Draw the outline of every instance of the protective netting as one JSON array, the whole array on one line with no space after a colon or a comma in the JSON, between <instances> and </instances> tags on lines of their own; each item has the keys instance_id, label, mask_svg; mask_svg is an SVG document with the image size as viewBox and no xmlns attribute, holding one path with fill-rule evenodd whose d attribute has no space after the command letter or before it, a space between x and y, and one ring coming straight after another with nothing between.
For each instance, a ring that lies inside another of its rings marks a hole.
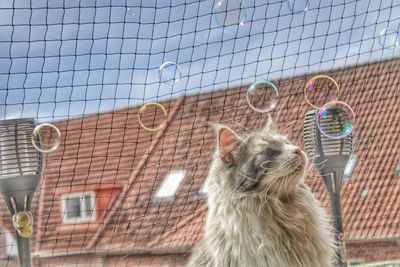
<instances>
[{"instance_id":1,"label":"protective netting","mask_svg":"<svg viewBox=\"0 0 400 267\"><path fill-rule=\"evenodd\" d=\"M399 90L400 2L363 0L345 1L280 0L275 1L243 0L164 0L15 0L0 2L0 120L34 118L40 123L51 123L60 131L60 139L53 128L42 134L49 143L61 142L53 152L43 153L43 174L32 203L33 233L29 240L33 266L183 266L189 257L191 249L202 237L207 214L207 189L203 186L215 147L215 133L208 122L222 123L241 133L262 128L268 115L257 111L269 111L280 131L287 133L291 140L304 147L303 132L305 113L313 108L311 104L324 105L336 89L329 79L308 84L310 79L319 75L326 75L335 81L340 89L332 97L347 103L355 112L355 121L352 133L355 146L344 174L341 196L348 265L367 266L400 266L400 139ZM0 247L1 266L18 266L16 235L9 210L2 201ZM327 190L317 171L310 170L307 182L326 209L330 209ZM260 81L263 88L269 87L268 94L256 92ZM308 86L326 88L314 94ZM4 149L0 154L2 162L9 159ZM248 95L248 86L255 95Z\"/></svg>"}]
</instances>

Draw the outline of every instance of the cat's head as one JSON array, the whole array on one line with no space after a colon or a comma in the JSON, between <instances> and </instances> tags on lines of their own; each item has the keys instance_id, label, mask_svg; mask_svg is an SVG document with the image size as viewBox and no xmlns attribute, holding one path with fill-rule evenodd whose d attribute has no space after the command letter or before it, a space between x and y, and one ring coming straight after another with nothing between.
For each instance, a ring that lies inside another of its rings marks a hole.
<instances>
[{"instance_id":1,"label":"cat's head","mask_svg":"<svg viewBox=\"0 0 400 267\"><path fill-rule=\"evenodd\" d=\"M214 159L215 163L213 167L211 179L215 181L209 181L211 187L217 187L221 190L230 195L243 195L263 193L278 197L281 201L286 201L290 199L293 192L302 182L303 178L308 162L306 155L299 147L290 142L286 136L278 133L270 117L269 118L267 124L262 130L251 133L245 136L240 136L228 127L221 125L216 125L217 141L218 146Z\"/></svg>"}]
</instances>

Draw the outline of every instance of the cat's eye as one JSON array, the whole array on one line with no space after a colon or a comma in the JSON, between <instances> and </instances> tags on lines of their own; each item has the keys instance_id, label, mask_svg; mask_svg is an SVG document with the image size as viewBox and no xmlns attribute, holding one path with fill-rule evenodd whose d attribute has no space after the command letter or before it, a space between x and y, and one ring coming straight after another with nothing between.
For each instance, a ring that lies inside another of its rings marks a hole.
<instances>
[{"instance_id":1,"label":"cat's eye","mask_svg":"<svg viewBox=\"0 0 400 267\"><path fill-rule=\"evenodd\" d=\"M279 150L271 148L266 148L268 149L264 150L264 155L266 155L268 157L275 157L281 154L282 152Z\"/></svg>"}]
</instances>

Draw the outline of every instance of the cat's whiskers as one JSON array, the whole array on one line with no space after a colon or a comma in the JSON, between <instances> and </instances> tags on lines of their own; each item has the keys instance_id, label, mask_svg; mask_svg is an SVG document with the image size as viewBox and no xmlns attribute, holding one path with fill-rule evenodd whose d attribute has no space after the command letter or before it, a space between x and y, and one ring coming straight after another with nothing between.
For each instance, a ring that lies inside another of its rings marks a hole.
<instances>
[{"instance_id":1,"label":"cat's whiskers","mask_svg":"<svg viewBox=\"0 0 400 267\"><path fill-rule=\"evenodd\" d=\"M277 183L271 183L269 186L264 189L264 200L261 204L259 208L258 216L260 216L261 210L265 205L273 196L273 194L268 192L272 186L274 186L274 190L273 190L274 192L277 186Z\"/></svg>"},{"instance_id":2,"label":"cat's whiskers","mask_svg":"<svg viewBox=\"0 0 400 267\"><path fill-rule=\"evenodd\" d=\"M279 132L283 135L287 135L290 125L291 126L297 122L295 121L293 121L291 122L287 124L286 123L284 129Z\"/></svg>"},{"instance_id":3,"label":"cat's whiskers","mask_svg":"<svg viewBox=\"0 0 400 267\"><path fill-rule=\"evenodd\" d=\"M288 192L288 184L287 186L288 182L288 179L284 179L285 187L284 185L285 188L285 192L287 197L289 195Z\"/></svg>"},{"instance_id":4,"label":"cat's whiskers","mask_svg":"<svg viewBox=\"0 0 400 267\"><path fill-rule=\"evenodd\" d=\"M284 164L287 164L288 161L286 160L284 161L266 161L262 162L260 167L264 170L269 170L272 168L266 168L262 166L264 163L275 162L279 162L279 166L276 168L283 168L281 167L286 165ZM264 174L266 174L265 172Z\"/></svg>"},{"instance_id":5,"label":"cat's whiskers","mask_svg":"<svg viewBox=\"0 0 400 267\"><path fill-rule=\"evenodd\" d=\"M269 189L273 186L275 186L274 190L275 188L276 190L277 184L275 183L271 183L260 192L252 193L254 194L236 195L235 193L231 193L225 198L223 198L227 200L225 202L218 206L218 209L224 209L228 206L236 205L238 200L241 201L244 199L255 197L259 198L264 199L264 200L260 206L258 213L258 217L259 216L262 208L268 201L272 196L272 194L269 194ZM243 177L248 178L250 178L244 175L243 176Z\"/></svg>"},{"instance_id":6,"label":"cat's whiskers","mask_svg":"<svg viewBox=\"0 0 400 267\"><path fill-rule=\"evenodd\" d=\"M317 165L321 165L327 162L328 160L329 159L325 159L324 161L318 163L314 163L314 165L319 166Z\"/></svg>"},{"instance_id":7,"label":"cat's whiskers","mask_svg":"<svg viewBox=\"0 0 400 267\"><path fill-rule=\"evenodd\" d=\"M309 170L307 171L314 172L315 169L318 169L319 170L325 167L325 163L329 160L327 159L324 160L324 161L317 163L313 162L313 164L309 164ZM312 157L310 161L312 161L313 160L315 156L313 157Z\"/></svg>"},{"instance_id":8,"label":"cat's whiskers","mask_svg":"<svg viewBox=\"0 0 400 267\"><path fill-rule=\"evenodd\" d=\"M324 163L326 163L328 159L325 160L319 163L315 164L314 163L314 167L315 167L319 170L320 170L326 166L326 164Z\"/></svg>"},{"instance_id":9,"label":"cat's whiskers","mask_svg":"<svg viewBox=\"0 0 400 267\"><path fill-rule=\"evenodd\" d=\"M279 175L280 173L279 174L278 170L285 169L291 167L292 164L295 164L295 162L287 160L282 162L281 162L279 166L275 169L271 171L267 172L272 176L275 175ZM293 168L295 168L294 165ZM267 174L267 173L263 173L266 174ZM268 170L270 170L269 168Z\"/></svg>"},{"instance_id":10,"label":"cat's whiskers","mask_svg":"<svg viewBox=\"0 0 400 267\"><path fill-rule=\"evenodd\" d=\"M279 193L281 190L281 189L283 182L278 181L278 183L277 183L279 186L278 190L276 191L279 195ZM275 203L275 205L276 205L280 204L278 202L278 197L274 199Z\"/></svg>"},{"instance_id":11,"label":"cat's whiskers","mask_svg":"<svg viewBox=\"0 0 400 267\"><path fill-rule=\"evenodd\" d=\"M281 165L281 162L279 161L273 161L268 160L263 162L260 164L261 169L263 170L263 174L267 174L267 172L272 168L266 167L265 167L262 165L269 163L277 163L279 162Z\"/></svg>"},{"instance_id":12,"label":"cat's whiskers","mask_svg":"<svg viewBox=\"0 0 400 267\"><path fill-rule=\"evenodd\" d=\"M284 167L282 166L287 166L287 165L292 163L294 161L292 160L285 160L283 161L282 161L279 167L280 168Z\"/></svg>"},{"instance_id":13,"label":"cat's whiskers","mask_svg":"<svg viewBox=\"0 0 400 267\"><path fill-rule=\"evenodd\" d=\"M262 242L259 247L257 251L259 252L257 253L259 253L261 249L264 245L263 242Z\"/></svg>"},{"instance_id":14,"label":"cat's whiskers","mask_svg":"<svg viewBox=\"0 0 400 267\"><path fill-rule=\"evenodd\" d=\"M242 200L248 198L254 197L258 197L262 192L257 192L252 194L238 195L236 193L232 192L226 198L226 203L223 203L223 205L221 205L220 204L219 209L223 209L227 206L230 205L234 205L237 203L234 201L238 200Z\"/></svg>"},{"instance_id":15,"label":"cat's whiskers","mask_svg":"<svg viewBox=\"0 0 400 267\"><path fill-rule=\"evenodd\" d=\"M318 169L319 170L323 169L326 165L325 164L316 168Z\"/></svg>"},{"instance_id":16,"label":"cat's whiskers","mask_svg":"<svg viewBox=\"0 0 400 267\"><path fill-rule=\"evenodd\" d=\"M275 163L279 161L274 161L268 160L263 162L260 164L260 167L263 169L270 169L268 168L263 166L264 164L271 163Z\"/></svg>"},{"instance_id":17,"label":"cat's whiskers","mask_svg":"<svg viewBox=\"0 0 400 267\"><path fill-rule=\"evenodd\" d=\"M263 209L263 208L268 201L272 196L268 195L268 198L267 195L267 191L265 191L264 198L261 200L260 205L258 211L257 217L260 217L261 212Z\"/></svg>"},{"instance_id":18,"label":"cat's whiskers","mask_svg":"<svg viewBox=\"0 0 400 267\"><path fill-rule=\"evenodd\" d=\"M266 188L263 192L263 196L261 196L260 202L261 200L260 205L258 211L257 217L260 217L262 207L264 206L263 201L264 200L267 198L267 194L268 192Z\"/></svg>"},{"instance_id":19,"label":"cat's whiskers","mask_svg":"<svg viewBox=\"0 0 400 267\"><path fill-rule=\"evenodd\" d=\"M259 180L251 178L246 175L242 173L240 173L240 177L241 176L251 181L258 182Z\"/></svg>"},{"instance_id":20,"label":"cat's whiskers","mask_svg":"<svg viewBox=\"0 0 400 267\"><path fill-rule=\"evenodd\" d=\"M312 155L314 156L309 157L309 161L312 162L313 162L316 157L317 159L317 155ZM324 161L322 162L325 162L327 161L327 159ZM316 164L320 164L318 163L313 163Z\"/></svg>"},{"instance_id":21,"label":"cat's whiskers","mask_svg":"<svg viewBox=\"0 0 400 267\"><path fill-rule=\"evenodd\" d=\"M229 121L230 120L235 124L236 124L241 127L245 130L250 132L251 130L244 126L232 119L233 118L228 117Z\"/></svg>"}]
</instances>

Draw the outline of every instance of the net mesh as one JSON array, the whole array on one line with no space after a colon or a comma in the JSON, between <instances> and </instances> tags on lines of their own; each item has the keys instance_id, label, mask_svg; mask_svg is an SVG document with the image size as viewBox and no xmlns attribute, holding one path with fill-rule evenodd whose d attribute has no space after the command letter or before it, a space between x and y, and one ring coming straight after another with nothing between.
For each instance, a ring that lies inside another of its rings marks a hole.
<instances>
[{"instance_id":1,"label":"net mesh","mask_svg":"<svg viewBox=\"0 0 400 267\"><path fill-rule=\"evenodd\" d=\"M279 96L269 94L267 98L276 97L276 106L270 113L280 131L286 133L293 142L303 147L304 116L311 108L303 91L308 81L317 75L328 75L336 81L340 89L339 100L348 103L356 113L353 134L354 146L352 160L341 189L341 197L348 266L400 266L399 194L400 134L398 109L400 104L399 86L400 2L392 0L317 1L299 0L279 1L241 0L168 0L164 1L146 0L14 0L0 2L0 119L34 118L40 123L51 123L59 129L61 144L54 152L43 154L43 174L32 203L34 223L30 244L33 266L184 266L194 245L202 238L207 215L207 189L204 184L215 148L215 133L209 122L222 123L243 134L264 126L268 114L252 110L245 95L250 84L260 81L270 81L278 88ZM7 206L2 201L1 210L0 260L2 266L18 266L18 259L15 233ZM309 170L306 181L326 209L330 210L328 193L316 167ZM332 96L321 89L321 95L313 94L311 99L317 101ZM50 141L59 138L51 134Z\"/></svg>"}]
</instances>

